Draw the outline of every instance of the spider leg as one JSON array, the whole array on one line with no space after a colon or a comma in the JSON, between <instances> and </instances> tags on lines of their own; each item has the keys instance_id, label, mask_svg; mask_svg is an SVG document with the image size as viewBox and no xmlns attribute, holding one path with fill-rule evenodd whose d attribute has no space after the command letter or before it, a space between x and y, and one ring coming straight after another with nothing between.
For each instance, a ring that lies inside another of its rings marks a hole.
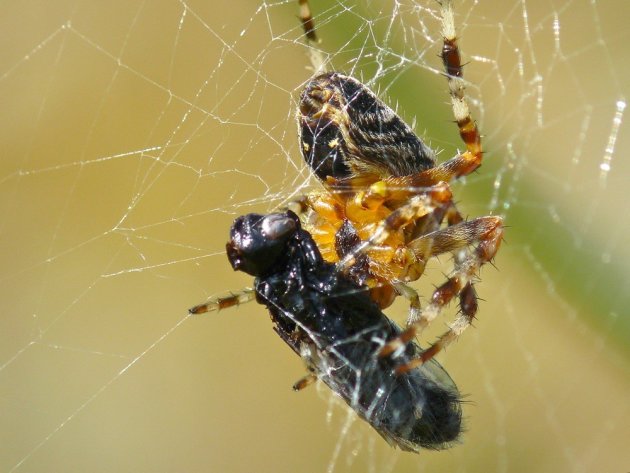
<instances>
[{"instance_id":1,"label":"spider leg","mask_svg":"<svg viewBox=\"0 0 630 473\"><path fill-rule=\"evenodd\" d=\"M301 23L304 31L304 35L309 46L309 58L315 74L326 71L324 53L315 46L320 41L317 35L314 21L308 0L299 0L299 4L300 8L299 17Z\"/></svg>"},{"instance_id":2,"label":"spider leg","mask_svg":"<svg viewBox=\"0 0 630 473\"><path fill-rule=\"evenodd\" d=\"M409 248L411 249L423 259L427 260L431 257L461 249L488 238L487 235L494 231L497 227L502 225L502 217L486 216L454 224L419 237L408 244Z\"/></svg>"},{"instance_id":3,"label":"spider leg","mask_svg":"<svg viewBox=\"0 0 630 473\"><path fill-rule=\"evenodd\" d=\"M402 348L433 321L445 306L458 294L462 313L451 326L449 330L432 345L418 358L398 368L399 372L405 372L425 362L431 358L460 335L467 326L471 324L477 309L476 296L472 282L482 265L492 260L500 245L503 235L503 226L501 217L483 217L469 222L464 222L434 233L446 232L453 235L453 243L446 243L442 246L447 251L479 241L477 247L461 263L457 264L455 269L447 281L437 288L433 293L430 304L422 311L420 317L398 336L389 342L381 349L379 356L387 356Z\"/></svg>"},{"instance_id":4,"label":"spider leg","mask_svg":"<svg viewBox=\"0 0 630 473\"><path fill-rule=\"evenodd\" d=\"M442 0L441 7L443 44L441 55L448 82L454 116L462 139L466 146L465 152L433 168L424 171L416 175L390 178L389 186L412 185L418 187L426 186L442 181L448 182L455 178L469 174L480 166L483 153L480 134L476 124L472 118L466 99L461 56L458 45L451 0ZM467 248L472 242L480 240L488 229L500 224L500 220L490 217L462 223L463 218L453 203L446 212L448 228L429 233L411 242L409 246L420 253L424 262L431 256L450 251L453 253L456 267L462 267L466 261L473 257ZM468 280L459 291L461 312L472 318L477 309L476 298L472 280ZM415 319L413 311L410 311L408 326L419 324L418 330L422 330L431 320L425 321L421 318Z\"/></svg>"},{"instance_id":5,"label":"spider leg","mask_svg":"<svg viewBox=\"0 0 630 473\"><path fill-rule=\"evenodd\" d=\"M421 307L419 295L417 291L410 286L402 282L398 282L393 285L397 292L408 300L410 305L408 318L407 325L409 325L415 321L418 320L421 314Z\"/></svg>"},{"instance_id":6,"label":"spider leg","mask_svg":"<svg viewBox=\"0 0 630 473\"><path fill-rule=\"evenodd\" d=\"M452 324L450 324L449 329L445 332L417 358L404 365L399 366L396 370L396 374L402 374L409 371L414 368L423 364L432 358L454 341L471 325L474 319L477 308L477 297L473 286L470 282L465 285L460 294L460 298L464 293L466 299L470 299L471 306L462 305L462 311Z\"/></svg>"},{"instance_id":7,"label":"spider leg","mask_svg":"<svg viewBox=\"0 0 630 473\"><path fill-rule=\"evenodd\" d=\"M448 182L452 180L469 174L476 170L482 162L483 150L481 140L481 135L475 122L471 116L465 93L466 84L463 75L463 66L455 28L454 17L451 0L441 0L442 29L443 43L441 56L448 83L454 117L458 127L460 136L466 147L466 151L455 157L432 168L426 170L414 176L412 185L418 187L429 186L441 181ZM388 179L394 185L402 183L403 178L395 177ZM409 179L405 179L408 184Z\"/></svg>"},{"instance_id":8,"label":"spider leg","mask_svg":"<svg viewBox=\"0 0 630 473\"><path fill-rule=\"evenodd\" d=\"M449 252L453 254L456 268L465 265L465 261L472 257L469 247L476 242L482 241L498 226L502 226L502 218L487 216L464 222L451 223L456 220L449 215L447 219L450 226L424 235L410 242L408 246L418 257L419 261L427 261L432 257ZM462 312L469 313L471 305L468 294L471 290L474 295L473 280L467 282L460 295L460 307ZM411 307L407 323L408 327L420 321L422 317L418 302L417 307ZM430 321L429 319L415 330L418 336Z\"/></svg>"},{"instance_id":9,"label":"spider leg","mask_svg":"<svg viewBox=\"0 0 630 473\"><path fill-rule=\"evenodd\" d=\"M292 210L296 215L301 216L309 209L308 196L303 194L299 194L291 197L278 207L280 211Z\"/></svg>"},{"instance_id":10,"label":"spider leg","mask_svg":"<svg viewBox=\"0 0 630 473\"><path fill-rule=\"evenodd\" d=\"M476 124L471 116L465 94L465 82L463 78L463 67L455 29L454 17L451 0L443 0L441 6L443 44L441 56L448 81L454 116L459 129L460 136L466 146L466 152L456 158L456 166L444 166L449 169L457 173L454 178L471 173L481 164L482 156L481 136Z\"/></svg>"},{"instance_id":11,"label":"spider leg","mask_svg":"<svg viewBox=\"0 0 630 473\"><path fill-rule=\"evenodd\" d=\"M447 225L450 227L461 224L464 220L453 201L447 208L434 211L435 219L430 219L423 225L417 228L419 237L409 242L409 248L418 256L418 261L423 263L416 270L416 276L413 280L420 276L424 271L425 262L431 257L450 251L457 267L461 265L471 254L470 246L471 241L479 241L486 230L496 224L492 217L484 217L482 221L465 223L462 228L438 231L442 221L446 217ZM465 294L471 291L474 295L474 290L472 281L467 284L471 287L464 289L460 295L460 306L465 313L464 306L471 307ZM419 319L419 309L412 307L407 322L407 327ZM458 235L469 235L468 239L460 237ZM446 244L445 240L452 240ZM472 234L472 240L469 238Z\"/></svg>"},{"instance_id":12,"label":"spider leg","mask_svg":"<svg viewBox=\"0 0 630 473\"><path fill-rule=\"evenodd\" d=\"M469 281L460 294L460 310L464 313L472 313L473 317L477 310L477 299L475 290L472 281ZM454 203L452 203L447 213L447 221L449 226L455 225L461 223L464 219ZM459 250L460 251L452 252L456 267L460 267L467 259L471 258L471 251L469 246Z\"/></svg>"},{"instance_id":13,"label":"spider leg","mask_svg":"<svg viewBox=\"0 0 630 473\"><path fill-rule=\"evenodd\" d=\"M446 183L441 183L432 187L425 193L411 197L406 205L400 207L390 213L378 226L371 237L356 247L354 251L343 258L337 265L340 271L345 271L355 263L355 256L381 244L389 237L390 233L419 218L432 212L437 208L450 201L452 196L450 189Z\"/></svg>"},{"instance_id":14,"label":"spider leg","mask_svg":"<svg viewBox=\"0 0 630 473\"><path fill-rule=\"evenodd\" d=\"M233 293L226 296L216 297L210 299L206 302L195 306L189 309L189 314L199 314L214 311L219 311L224 309L241 305L249 302L255 299L255 291L251 288L245 288L237 292Z\"/></svg>"},{"instance_id":15,"label":"spider leg","mask_svg":"<svg viewBox=\"0 0 630 473\"><path fill-rule=\"evenodd\" d=\"M461 313L446 332L417 359L398 368L398 372L405 372L429 360L454 340L471 324L477 310L477 297L472 279L482 265L491 260L496 253L503 237L503 225L501 219L496 217L484 217L466 223L454 204L447 217L449 226L443 232L443 239L434 239L431 250L433 253L452 245L455 250L461 242L465 246L469 246L465 241L481 229L481 242L472 254L468 249L454 253L456 271L454 275L434 292L431 304L418 320L407 329L414 335L428 325L438 314L443 307L458 293ZM448 82L455 120L459 129L459 135L466 146L465 152L417 176L417 185L429 185L434 182L447 181L470 174L481 165L483 154L479 130L470 113L466 99L466 87L455 25L451 0L442 0L441 5L443 43L441 56ZM420 238L415 243L420 246L427 244ZM484 223L490 226L485 233L482 229Z\"/></svg>"},{"instance_id":16,"label":"spider leg","mask_svg":"<svg viewBox=\"0 0 630 473\"><path fill-rule=\"evenodd\" d=\"M396 292L406 298L409 302L409 311L406 323L407 327L419 319L421 312L421 305L418 293L414 288L403 282L399 282L394 284ZM452 202L447 208L439 208L434 211L431 218L419 220L413 232L417 235L423 236L433 232L439 229L445 216L451 214L451 209L455 207ZM415 262L411 264L405 276L405 281L412 281L416 280L424 273L426 262L429 258L424 253L419 253L409 246L408 248L415 256ZM416 240L412 237L411 243ZM450 217L447 220L451 224Z\"/></svg>"}]
</instances>

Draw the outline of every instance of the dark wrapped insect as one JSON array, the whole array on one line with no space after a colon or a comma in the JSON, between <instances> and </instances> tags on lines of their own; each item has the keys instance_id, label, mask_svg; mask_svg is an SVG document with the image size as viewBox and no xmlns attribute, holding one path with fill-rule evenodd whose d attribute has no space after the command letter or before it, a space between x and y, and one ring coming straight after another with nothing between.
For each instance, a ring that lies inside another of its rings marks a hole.
<instances>
[{"instance_id":1,"label":"dark wrapped insect","mask_svg":"<svg viewBox=\"0 0 630 473\"><path fill-rule=\"evenodd\" d=\"M304 360L311 375L323 381L391 444L404 450L418 452L421 448L442 449L449 447L461 432L461 399L455 384L443 368L433 359L406 372L395 373L396 368L419 356L422 351L416 343L409 343L398 353L384 357L378 355L384 345L400 334L401 328L386 317L370 297L367 287L359 287L332 264L324 261L310 234L303 229L297 216L288 211L268 215L250 214L237 218L233 224L227 249L228 257L234 269L246 272L256 277L254 287L257 301L268 308L277 334Z\"/></svg>"}]
</instances>

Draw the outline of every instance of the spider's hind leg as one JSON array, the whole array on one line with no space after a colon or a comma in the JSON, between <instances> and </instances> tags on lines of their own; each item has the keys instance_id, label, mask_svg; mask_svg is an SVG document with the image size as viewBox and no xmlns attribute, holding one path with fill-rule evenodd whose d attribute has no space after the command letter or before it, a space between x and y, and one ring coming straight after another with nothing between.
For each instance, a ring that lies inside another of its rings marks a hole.
<instances>
[{"instance_id":1,"label":"spider's hind leg","mask_svg":"<svg viewBox=\"0 0 630 473\"><path fill-rule=\"evenodd\" d=\"M441 55L444 69L448 84L454 118L459 130L460 136L466 147L466 151L455 157L423 172L418 174L415 184L419 186L431 185L441 181L449 182L454 179L467 175L475 171L481 164L483 157L483 150L481 136L476 123L472 118L466 97L466 82L463 77L463 66L455 27L452 0L441 0L442 33L443 41Z\"/></svg>"},{"instance_id":2,"label":"spider's hind leg","mask_svg":"<svg viewBox=\"0 0 630 473\"><path fill-rule=\"evenodd\" d=\"M501 217L482 217L470 221L457 224L429 234L418 239L410 244L417 250L425 253L425 258L442 253L451 252L479 242L474 251L464 252L461 262L456 260L456 268L447 280L435 290L427 307L421 311L420 317L398 336L386 344L381 350L379 356L388 356L397 351L420 333L439 315L442 310L455 296L459 296L461 313L446 332L418 358L397 369L402 373L427 361L458 337L472 322L477 310L477 299L473 283L482 265L492 260L498 249L503 237L503 223Z\"/></svg>"}]
</instances>

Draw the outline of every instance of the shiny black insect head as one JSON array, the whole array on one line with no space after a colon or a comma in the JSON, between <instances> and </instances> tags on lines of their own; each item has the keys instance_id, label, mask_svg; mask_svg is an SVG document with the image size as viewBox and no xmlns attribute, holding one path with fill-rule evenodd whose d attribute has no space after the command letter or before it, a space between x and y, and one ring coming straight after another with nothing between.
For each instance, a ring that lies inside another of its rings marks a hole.
<instances>
[{"instance_id":1,"label":"shiny black insect head","mask_svg":"<svg viewBox=\"0 0 630 473\"><path fill-rule=\"evenodd\" d=\"M302 229L296 214L289 212L267 215L250 214L238 218L231 229L228 256L233 267L256 276L254 287L257 301L268 308L277 333L305 362L309 370L324 382L391 444L408 451L418 451L422 448L437 449L447 448L461 433L461 401L456 386L444 369L434 360L399 375L395 371L397 366L405 365L423 352L417 344L411 342L396 356L378 357L380 350L386 343L399 335L402 329L387 318L370 297L367 287L358 285L331 264L325 261L310 234Z\"/></svg>"},{"instance_id":2,"label":"shiny black insect head","mask_svg":"<svg viewBox=\"0 0 630 473\"><path fill-rule=\"evenodd\" d=\"M392 176L405 176L423 171L436 165L434 153L392 109L385 104L365 85L353 78L336 72L329 72L313 77L305 87L300 98L299 119L300 143L304 159L319 179L325 181L328 176L338 179L363 175L372 175L382 178Z\"/></svg>"},{"instance_id":3,"label":"shiny black insect head","mask_svg":"<svg viewBox=\"0 0 630 473\"><path fill-rule=\"evenodd\" d=\"M268 215L250 214L239 217L235 220L230 231L230 240L226 246L228 258L234 270L239 270L254 276L261 276L268 272L274 265L279 263L288 241L300 227L298 216L291 212L284 214L272 214Z\"/></svg>"}]
</instances>

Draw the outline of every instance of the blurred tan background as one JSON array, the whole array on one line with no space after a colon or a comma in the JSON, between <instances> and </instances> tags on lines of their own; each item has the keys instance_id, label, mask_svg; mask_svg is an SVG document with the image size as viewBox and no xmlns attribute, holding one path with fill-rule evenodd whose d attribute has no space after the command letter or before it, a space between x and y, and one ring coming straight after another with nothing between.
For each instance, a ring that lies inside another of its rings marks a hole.
<instances>
[{"instance_id":1,"label":"blurred tan background","mask_svg":"<svg viewBox=\"0 0 630 473\"><path fill-rule=\"evenodd\" d=\"M153 472L403 471L616 472L630 469L629 270L629 226L625 206L630 173L628 117L620 108L629 95L628 4L622 0L588 4L572 2L455 2L473 109L488 149L482 170L453 187L465 215L504 214L509 229L495 268L485 267L477 292L483 298L476 327L439 358L466 396L463 443L447 451L411 455L394 450L320 386L295 394L289 387L304 373L300 360L275 336L264 308L254 304L204 317L186 317L187 308L208 298L252 283L245 275L232 273L222 251L234 216L272 210L292 194L316 187L298 156L294 102L309 74L307 50L300 40L296 1L84 2L58 0L53 2L22 1L4 5L0 29L0 292L0 470L20 472L80 471ZM364 78L409 120L417 117L417 130L447 159L461 146L449 110L445 80L440 75L437 3L374 1L365 5L311 0L331 66ZM419 287L425 297L448 269L447 259L433 264ZM388 312L398 321L405 320L403 302ZM427 338L442 330L454 307ZM602 176L601 163L611 166Z\"/></svg>"}]
</instances>

